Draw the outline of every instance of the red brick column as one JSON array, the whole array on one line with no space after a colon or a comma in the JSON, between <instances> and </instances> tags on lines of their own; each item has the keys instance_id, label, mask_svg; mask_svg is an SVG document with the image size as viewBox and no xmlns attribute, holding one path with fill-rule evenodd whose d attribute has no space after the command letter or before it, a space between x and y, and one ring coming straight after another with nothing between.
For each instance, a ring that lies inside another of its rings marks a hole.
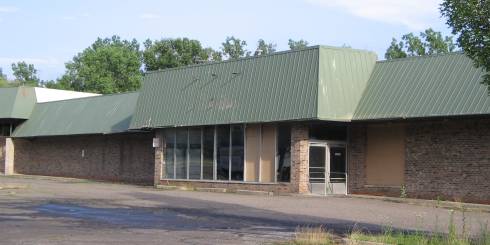
<instances>
[{"instance_id":1,"label":"red brick column","mask_svg":"<svg viewBox=\"0 0 490 245\"><path fill-rule=\"evenodd\" d=\"M305 125L295 125L292 127L291 138L291 179L292 191L303 194L310 193L309 182L309 136L308 127Z\"/></svg>"}]
</instances>

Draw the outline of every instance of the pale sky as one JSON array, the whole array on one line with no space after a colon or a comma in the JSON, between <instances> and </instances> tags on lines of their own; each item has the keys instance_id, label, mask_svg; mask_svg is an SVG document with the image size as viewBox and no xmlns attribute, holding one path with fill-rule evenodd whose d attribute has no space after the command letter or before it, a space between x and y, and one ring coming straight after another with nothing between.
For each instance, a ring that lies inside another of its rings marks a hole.
<instances>
[{"instance_id":1,"label":"pale sky","mask_svg":"<svg viewBox=\"0 0 490 245\"><path fill-rule=\"evenodd\" d=\"M200 40L203 45L218 48L225 38L232 35L247 41L249 50L254 50L258 39L262 38L268 42L276 42L278 50L287 50L287 39L305 39L312 45L341 46L345 44L355 48L376 51L379 59L383 59L384 53L390 42L392 37L398 38L405 33L422 31L430 27L448 36L450 32L438 10L440 0L259 0L236 1L232 0L138 0L69 0L45 0L41 1L29 0L0 0L0 66L11 79L11 63L23 60L36 66L40 78L45 80L56 79L64 73L64 63L94 42L97 37L109 37L115 34L127 39L135 38L141 42L148 38L153 39L187 37Z\"/></svg>"}]
</instances>

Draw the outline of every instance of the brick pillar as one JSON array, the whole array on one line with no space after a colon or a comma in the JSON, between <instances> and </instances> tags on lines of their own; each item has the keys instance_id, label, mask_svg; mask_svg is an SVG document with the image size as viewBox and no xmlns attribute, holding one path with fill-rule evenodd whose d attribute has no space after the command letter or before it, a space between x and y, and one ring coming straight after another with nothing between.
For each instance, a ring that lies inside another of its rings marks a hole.
<instances>
[{"instance_id":1,"label":"brick pillar","mask_svg":"<svg viewBox=\"0 0 490 245\"><path fill-rule=\"evenodd\" d=\"M5 162L4 171L5 175L10 175L14 174L14 144L12 138L6 138L5 141Z\"/></svg>"},{"instance_id":2,"label":"brick pillar","mask_svg":"<svg viewBox=\"0 0 490 245\"><path fill-rule=\"evenodd\" d=\"M293 192L304 194L310 193L309 182L309 136L308 127L305 125L293 125L291 135L291 157L292 161L291 172L291 183Z\"/></svg>"},{"instance_id":3,"label":"brick pillar","mask_svg":"<svg viewBox=\"0 0 490 245\"><path fill-rule=\"evenodd\" d=\"M366 176L366 163L365 165L366 157L367 143L366 126L364 125L355 124L350 126L349 130L348 149L347 157L348 161L347 165L348 173L348 194L362 193L364 189L365 182Z\"/></svg>"},{"instance_id":4,"label":"brick pillar","mask_svg":"<svg viewBox=\"0 0 490 245\"><path fill-rule=\"evenodd\" d=\"M160 184L160 180L163 175L166 174L162 171L166 168L162 167L164 163L164 156L165 146L163 134L163 130L156 130L155 134L155 138L159 140L159 145L156 147L154 147L155 151L155 163L154 170L155 168L154 177L154 184L155 186Z\"/></svg>"}]
</instances>

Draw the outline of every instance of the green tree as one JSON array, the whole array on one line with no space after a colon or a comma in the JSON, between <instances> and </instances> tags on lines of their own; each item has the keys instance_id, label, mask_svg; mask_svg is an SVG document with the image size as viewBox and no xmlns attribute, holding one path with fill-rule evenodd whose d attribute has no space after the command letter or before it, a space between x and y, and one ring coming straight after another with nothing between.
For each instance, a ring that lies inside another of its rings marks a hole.
<instances>
[{"instance_id":1,"label":"green tree","mask_svg":"<svg viewBox=\"0 0 490 245\"><path fill-rule=\"evenodd\" d=\"M3 73L3 70L0 66L0 80L7 80L7 76Z\"/></svg>"},{"instance_id":2,"label":"green tree","mask_svg":"<svg viewBox=\"0 0 490 245\"><path fill-rule=\"evenodd\" d=\"M457 48L453 41L452 37L449 36L443 37L441 33L429 28L417 36L413 33L409 33L402 36L402 41L398 42L397 39L393 38L392 41L385 54L385 58L388 59L402 58L410 56L419 56L435 54L441 54L453 52Z\"/></svg>"},{"instance_id":3,"label":"green tree","mask_svg":"<svg viewBox=\"0 0 490 245\"><path fill-rule=\"evenodd\" d=\"M217 52L210 48L203 48L201 44L198 40L193 40L186 38L179 38L175 39L164 39L156 41L146 40L144 43L145 49L143 53L143 62L145 66L145 70L149 71L170 68L206 62L214 60L221 60L221 56L219 52Z\"/></svg>"},{"instance_id":4,"label":"green tree","mask_svg":"<svg viewBox=\"0 0 490 245\"><path fill-rule=\"evenodd\" d=\"M2 68L0 68L0 88L3 87L8 87L9 84L8 83L6 75L4 74Z\"/></svg>"},{"instance_id":5,"label":"green tree","mask_svg":"<svg viewBox=\"0 0 490 245\"><path fill-rule=\"evenodd\" d=\"M452 29L452 33L455 35L459 35L456 41L465 53L467 55L472 59L476 67L482 68L487 72L484 77L483 84L486 84L490 93L490 1L484 0L444 0L440 8L442 15L447 18L447 23Z\"/></svg>"},{"instance_id":6,"label":"green tree","mask_svg":"<svg viewBox=\"0 0 490 245\"><path fill-rule=\"evenodd\" d=\"M392 38L392 40L391 44L388 48L385 54L385 58L388 59L403 58L407 57L407 54L404 50L404 44L402 41L398 42L395 38Z\"/></svg>"},{"instance_id":7,"label":"green tree","mask_svg":"<svg viewBox=\"0 0 490 245\"><path fill-rule=\"evenodd\" d=\"M308 42L302 39L301 39L297 41L290 39L289 38L288 43L290 50L293 50L302 49L306 48L309 44Z\"/></svg>"},{"instance_id":8,"label":"green tree","mask_svg":"<svg viewBox=\"0 0 490 245\"><path fill-rule=\"evenodd\" d=\"M39 79L37 76L37 71L34 66L33 64L27 64L27 63L23 61L15 63L12 63L12 70L17 82L21 84L21 85L36 86L38 85Z\"/></svg>"},{"instance_id":9,"label":"green tree","mask_svg":"<svg viewBox=\"0 0 490 245\"><path fill-rule=\"evenodd\" d=\"M138 42L134 39L130 41L126 40L122 40L118 35L112 37L103 39L99 38L89 47L82 52L73 57L72 61L65 64L66 72L58 82L59 88L72 89L78 91L82 91L109 94L137 90L140 86L142 77L142 73L140 69L142 65L142 60Z\"/></svg>"},{"instance_id":10,"label":"green tree","mask_svg":"<svg viewBox=\"0 0 490 245\"><path fill-rule=\"evenodd\" d=\"M231 36L226 38L225 42L222 43L222 49L221 47L223 54L228 59L237 59L241 57L250 56L251 52L246 49L247 45L246 41Z\"/></svg>"},{"instance_id":11,"label":"green tree","mask_svg":"<svg viewBox=\"0 0 490 245\"><path fill-rule=\"evenodd\" d=\"M207 54L208 59L210 59L210 61L222 61L222 56L223 56L222 52L218 51L208 47L209 48L205 48L204 50Z\"/></svg>"},{"instance_id":12,"label":"green tree","mask_svg":"<svg viewBox=\"0 0 490 245\"><path fill-rule=\"evenodd\" d=\"M270 54L276 52L276 47L277 45L273 43L266 43L263 39L259 39L256 50L254 53L254 56L257 56Z\"/></svg>"}]
</instances>

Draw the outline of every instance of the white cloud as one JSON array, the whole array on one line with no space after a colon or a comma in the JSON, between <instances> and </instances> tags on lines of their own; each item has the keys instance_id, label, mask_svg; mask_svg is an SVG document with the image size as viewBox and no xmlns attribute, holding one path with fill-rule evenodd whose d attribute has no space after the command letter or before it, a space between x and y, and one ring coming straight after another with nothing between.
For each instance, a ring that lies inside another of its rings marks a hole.
<instances>
[{"instance_id":1,"label":"white cloud","mask_svg":"<svg viewBox=\"0 0 490 245\"><path fill-rule=\"evenodd\" d=\"M413 30L421 30L429 27L432 22L440 17L439 9L440 0L362 0L306 0L307 2L329 8L333 8L340 9L347 12L352 15L371 20L392 24L401 24Z\"/></svg>"},{"instance_id":2,"label":"white cloud","mask_svg":"<svg viewBox=\"0 0 490 245\"><path fill-rule=\"evenodd\" d=\"M17 12L18 10L18 8L17 7L9 6L0 6L0 13L10 13Z\"/></svg>"},{"instance_id":3,"label":"white cloud","mask_svg":"<svg viewBox=\"0 0 490 245\"><path fill-rule=\"evenodd\" d=\"M140 17L142 19L152 20L153 19L157 19L161 18L161 16L157 14L151 13L143 13L145 14L141 14Z\"/></svg>"}]
</instances>

